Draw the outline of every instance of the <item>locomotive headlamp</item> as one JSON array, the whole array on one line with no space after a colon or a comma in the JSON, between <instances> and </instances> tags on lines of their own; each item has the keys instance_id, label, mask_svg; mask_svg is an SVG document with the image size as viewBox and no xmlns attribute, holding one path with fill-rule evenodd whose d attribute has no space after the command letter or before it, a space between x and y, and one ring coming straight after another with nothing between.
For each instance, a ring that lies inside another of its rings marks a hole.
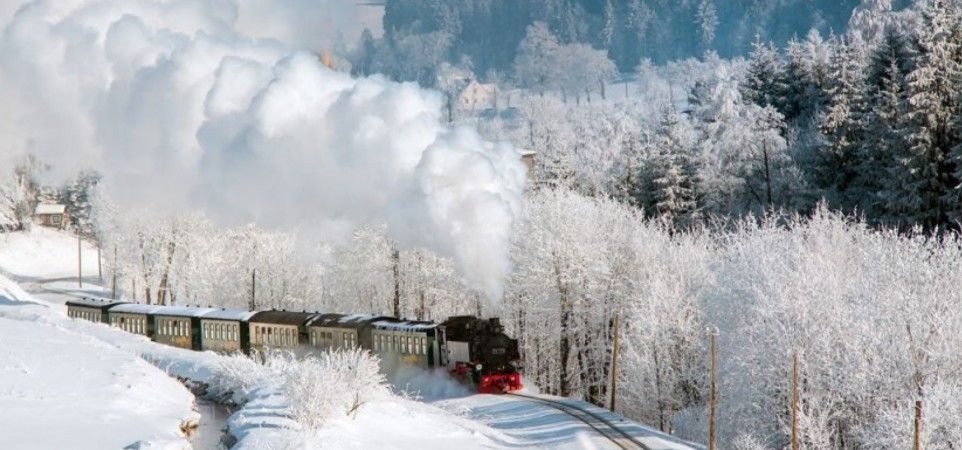
<instances>
[{"instance_id":1,"label":"locomotive headlamp","mask_svg":"<svg viewBox=\"0 0 962 450\"><path fill-rule=\"evenodd\" d=\"M482 365L481 364L477 364L475 367L476 370L479 371L482 369Z\"/></svg>"}]
</instances>

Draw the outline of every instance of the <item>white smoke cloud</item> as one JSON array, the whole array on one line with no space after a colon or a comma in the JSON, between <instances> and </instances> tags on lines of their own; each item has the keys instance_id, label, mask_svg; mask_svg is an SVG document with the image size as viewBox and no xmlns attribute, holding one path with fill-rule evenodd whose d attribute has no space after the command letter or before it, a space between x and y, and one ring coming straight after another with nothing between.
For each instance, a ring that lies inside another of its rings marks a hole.
<instances>
[{"instance_id":1,"label":"white smoke cloud","mask_svg":"<svg viewBox=\"0 0 962 450\"><path fill-rule=\"evenodd\" d=\"M359 224L385 222L400 245L425 246L453 257L467 278L494 299L499 298L501 281L508 271L508 234L519 207L525 173L516 150L507 145L487 143L469 129L449 129L442 124L441 97L435 92L374 77L358 79L325 68L305 46L318 32L299 22L287 30L276 23L306 3L293 0L276 2L280 16L272 18L261 2L233 0L36 0L22 4L5 26L0 49L0 155L30 152L55 165L54 170L63 177L83 168L95 168L104 174L104 185L119 204L159 209L200 208L229 225L254 221L269 227L295 229L310 236L334 241ZM266 26L258 30L256 19L261 15Z\"/></svg>"}]
</instances>

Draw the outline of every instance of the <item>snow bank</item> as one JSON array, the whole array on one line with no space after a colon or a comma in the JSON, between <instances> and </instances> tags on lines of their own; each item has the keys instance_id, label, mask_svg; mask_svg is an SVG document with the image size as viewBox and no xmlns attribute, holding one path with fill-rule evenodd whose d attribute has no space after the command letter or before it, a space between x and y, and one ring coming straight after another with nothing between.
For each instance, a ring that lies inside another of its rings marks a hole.
<instances>
[{"instance_id":1,"label":"snow bank","mask_svg":"<svg viewBox=\"0 0 962 450\"><path fill-rule=\"evenodd\" d=\"M190 448L181 434L180 427L185 420L196 420L197 416L192 410L193 396L183 385L136 356L95 339L49 323L37 323L4 317L11 309L32 308L39 315L49 314L49 309L33 306L5 306L0 306L0 360L5 363L0 367L0 417L4 432L0 433L0 448L60 448L83 449L121 448L149 443L162 448Z\"/></svg>"},{"instance_id":2,"label":"snow bank","mask_svg":"<svg viewBox=\"0 0 962 450\"><path fill-rule=\"evenodd\" d=\"M77 277L77 237L65 232L36 226L30 232L0 233L0 269L15 277L60 278ZM83 271L85 277L97 276L97 248L88 242L83 242L81 247Z\"/></svg>"}]
</instances>

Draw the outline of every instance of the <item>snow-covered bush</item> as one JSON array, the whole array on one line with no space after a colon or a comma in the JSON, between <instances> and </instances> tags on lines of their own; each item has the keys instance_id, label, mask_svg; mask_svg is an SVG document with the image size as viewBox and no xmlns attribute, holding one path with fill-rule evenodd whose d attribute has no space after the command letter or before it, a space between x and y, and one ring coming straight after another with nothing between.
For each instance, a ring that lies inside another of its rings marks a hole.
<instances>
[{"instance_id":1,"label":"snow-covered bush","mask_svg":"<svg viewBox=\"0 0 962 450\"><path fill-rule=\"evenodd\" d=\"M379 360L366 350L356 349L324 352L318 356L309 356L299 361L284 374L282 390L288 400L293 418L299 423L308 428L319 428L330 419L345 416L353 416L365 403L389 394L384 376L379 373Z\"/></svg>"},{"instance_id":2,"label":"snow-covered bush","mask_svg":"<svg viewBox=\"0 0 962 450\"><path fill-rule=\"evenodd\" d=\"M251 393L262 385L269 374L268 367L258 363L250 357L239 353L221 358L213 370L208 387L208 394L238 404L245 402Z\"/></svg>"},{"instance_id":3,"label":"snow-covered bush","mask_svg":"<svg viewBox=\"0 0 962 450\"><path fill-rule=\"evenodd\" d=\"M360 349L347 349L300 357L288 351L270 351L255 354L251 357L240 354L225 358L214 370L208 390L211 395L230 398L236 403L242 403L251 398L256 390L263 389L285 395L292 418L306 428L319 428L332 418L354 415L364 404L391 393L385 378L379 371L379 359L368 351Z\"/></svg>"}]
</instances>

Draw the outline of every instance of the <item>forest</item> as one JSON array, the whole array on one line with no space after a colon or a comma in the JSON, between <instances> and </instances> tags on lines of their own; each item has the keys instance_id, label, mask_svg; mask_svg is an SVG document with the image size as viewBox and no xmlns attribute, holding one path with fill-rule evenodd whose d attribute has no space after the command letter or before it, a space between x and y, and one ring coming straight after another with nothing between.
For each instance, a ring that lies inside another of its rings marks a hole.
<instances>
[{"instance_id":1,"label":"forest","mask_svg":"<svg viewBox=\"0 0 962 450\"><path fill-rule=\"evenodd\" d=\"M510 272L501 297L492 301L470 283L452 259L425 248L398 245L383 223L358 227L345 242L318 242L294 232L255 225L226 227L203 214L122 209L96 188L96 176L83 173L61 190L77 212L75 225L100 243L107 283L118 295L141 302L392 314L431 320L461 313L500 317L525 354L525 379L545 392L609 404L614 333L621 337L617 408L622 414L683 438L706 441L711 335L718 337L719 441L739 450L788 448L793 357L799 364L799 434L802 448L883 449L911 447L916 402L922 402L923 448L954 449L962 439L962 290L962 60L962 4L955 0L923 0L907 6L883 0L859 2L701 2L543 0L528 2L387 0L384 38L363 37L356 51L342 55L356 74L378 73L443 89L444 74L464 73L496 83L506 94L491 111L453 111L445 115L455 124L477 128L485 138L535 151L535 163L510 240ZM26 160L0 186L0 218L15 227L38 198L42 164Z\"/></svg>"},{"instance_id":2,"label":"forest","mask_svg":"<svg viewBox=\"0 0 962 450\"><path fill-rule=\"evenodd\" d=\"M509 74L519 44L531 24L540 21L564 44L585 44L605 51L622 72L630 72L645 58L658 63L699 56L711 50L725 57L739 56L749 51L756 36L781 44L814 28L824 34L844 32L853 10L861 3L856 0L830 1L821 0L735 1L698 0L669 1L657 0L540 0L517 2L482 0L429 1L413 0L386 0L383 23L385 34L379 41L368 35L362 43L362 52L368 63L374 60L387 61L377 68L396 66L397 71L380 71L403 77L410 75L397 62L426 58L434 59L425 69L446 61L453 64L468 63L479 76L491 73ZM370 65L361 63L362 71L370 70Z\"/></svg>"}]
</instances>

